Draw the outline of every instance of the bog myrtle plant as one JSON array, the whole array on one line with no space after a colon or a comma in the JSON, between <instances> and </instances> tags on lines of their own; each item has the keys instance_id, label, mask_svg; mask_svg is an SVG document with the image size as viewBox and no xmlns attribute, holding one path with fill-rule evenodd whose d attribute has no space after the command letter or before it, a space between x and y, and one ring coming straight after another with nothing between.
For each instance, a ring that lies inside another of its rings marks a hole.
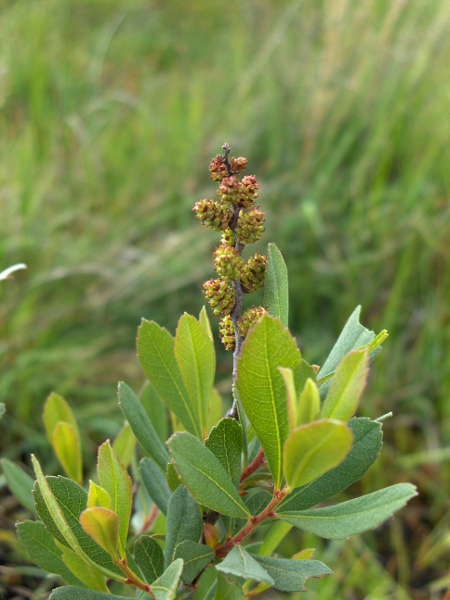
<instances>
[{"instance_id":1,"label":"bog myrtle plant","mask_svg":"<svg viewBox=\"0 0 450 600\"><path fill-rule=\"evenodd\" d=\"M329 500L360 479L376 460L382 445L382 418L374 420L354 416L367 380L370 360L375 357L388 333L375 334L359 324L359 307L353 313L321 368L307 363L288 328L288 276L283 257L275 244L268 244L267 255L254 254L244 258L244 251L263 236L265 216L257 202L259 185L254 175L243 175L248 160L231 158L228 144L210 163L211 178L218 183L218 199L201 199L193 208L201 223L222 235L213 257L216 276L204 284L204 295L214 314L221 315L220 335L225 348L233 353L232 406L223 417L222 400L214 385L216 359L210 324L204 307L198 318L184 313L174 336L153 321L143 320L137 334L138 357L149 383L139 398L124 382L118 385L118 399L126 424L112 444L108 440L99 447L96 472L88 483L84 481L80 437L76 419L66 400L54 393L46 400L43 417L46 433L66 476L46 476L36 456L32 457L36 482L12 461L2 461L10 489L37 518L17 524L20 540L39 567L59 576L65 584L51 593L52 600L91 600L152 597L158 600L199 597L210 600L240 599L255 596L271 587L284 592L306 591L305 580L332 574L330 567L312 558L313 550L300 548L294 556L284 557L275 552L292 527L329 539L341 539L378 526L416 494L414 486L405 482L336 504ZM264 286L264 305L243 309L246 297Z\"/></svg>"}]
</instances>

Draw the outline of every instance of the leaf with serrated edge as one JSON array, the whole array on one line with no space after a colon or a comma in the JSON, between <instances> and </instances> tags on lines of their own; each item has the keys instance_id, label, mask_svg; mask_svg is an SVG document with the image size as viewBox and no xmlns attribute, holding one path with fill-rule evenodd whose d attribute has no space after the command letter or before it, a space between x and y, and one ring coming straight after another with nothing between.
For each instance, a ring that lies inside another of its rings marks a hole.
<instances>
[{"instance_id":1,"label":"leaf with serrated edge","mask_svg":"<svg viewBox=\"0 0 450 600\"><path fill-rule=\"evenodd\" d=\"M254 555L255 560L262 565L274 580L273 587L278 590L285 592L302 592L307 591L303 584L308 579L312 577L316 578L320 578L326 575L331 575L332 571L322 562L315 560L294 560L278 558L258 556Z\"/></svg>"},{"instance_id":2,"label":"leaf with serrated edge","mask_svg":"<svg viewBox=\"0 0 450 600\"><path fill-rule=\"evenodd\" d=\"M228 474L214 454L192 435L186 432L181 432L173 435L168 442L169 449L174 458L175 466L183 482L197 502L222 514L239 518L247 518L251 516Z\"/></svg>"},{"instance_id":3,"label":"leaf with serrated edge","mask_svg":"<svg viewBox=\"0 0 450 600\"><path fill-rule=\"evenodd\" d=\"M59 422L53 432L52 444L56 455L60 463L64 469L67 475L78 483L82 483L82 463L80 443L79 438L75 430L71 424L64 422Z\"/></svg>"},{"instance_id":4,"label":"leaf with serrated edge","mask_svg":"<svg viewBox=\"0 0 450 600\"><path fill-rule=\"evenodd\" d=\"M139 467L142 481L149 496L161 511L165 514L167 514L167 504L171 494L171 492L167 483L165 476L154 462L149 458L145 457L140 462Z\"/></svg>"},{"instance_id":5,"label":"leaf with serrated edge","mask_svg":"<svg viewBox=\"0 0 450 600\"><path fill-rule=\"evenodd\" d=\"M182 377L175 355L175 341L167 330L155 323L143 319L139 328L137 343L139 360L147 377L163 400L180 420L186 430L201 439L202 435L201 427L197 419Z\"/></svg>"},{"instance_id":6,"label":"leaf with serrated edge","mask_svg":"<svg viewBox=\"0 0 450 600\"><path fill-rule=\"evenodd\" d=\"M288 311L289 307L288 288L288 276L286 264L280 251L274 243L269 243L267 251L267 265L264 292L264 304L270 314L275 317L279 317L284 326L288 327Z\"/></svg>"},{"instance_id":7,"label":"leaf with serrated edge","mask_svg":"<svg viewBox=\"0 0 450 600\"><path fill-rule=\"evenodd\" d=\"M351 352L344 358L336 369L321 411L321 418L332 418L347 421L352 417L356 410L360 398L365 387L368 374L368 365L369 359L367 350Z\"/></svg>"},{"instance_id":8,"label":"leaf with serrated edge","mask_svg":"<svg viewBox=\"0 0 450 600\"><path fill-rule=\"evenodd\" d=\"M106 490L111 499L111 509L118 515L119 521L119 537L118 544L121 557L124 557L127 537L132 506L132 480L128 473L112 449L109 439L99 447L98 453L97 470L100 486Z\"/></svg>"},{"instance_id":9,"label":"leaf with serrated edge","mask_svg":"<svg viewBox=\"0 0 450 600\"><path fill-rule=\"evenodd\" d=\"M284 448L284 470L287 483L291 490L316 479L342 462L351 449L353 437L351 431L344 423L334 420L321 420L301 426L293 431L287 439Z\"/></svg>"},{"instance_id":10,"label":"leaf with serrated edge","mask_svg":"<svg viewBox=\"0 0 450 600\"><path fill-rule=\"evenodd\" d=\"M273 585L274 581L272 577L268 573L240 544L239 544L234 547L220 564L216 565L216 569L219 571L243 578Z\"/></svg>"},{"instance_id":11,"label":"leaf with serrated edge","mask_svg":"<svg viewBox=\"0 0 450 600\"><path fill-rule=\"evenodd\" d=\"M183 567L183 562L181 559L177 559L170 564L168 568L164 571L163 575L151 584L151 590L157 600L174 600L180 580Z\"/></svg>"},{"instance_id":12,"label":"leaf with serrated edge","mask_svg":"<svg viewBox=\"0 0 450 600\"><path fill-rule=\"evenodd\" d=\"M182 542L186 540L197 542L199 540L202 530L202 520L199 506L186 489L185 487L181 486L172 494L168 504L167 518L166 541L164 553L165 568L174 560L176 547Z\"/></svg>"},{"instance_id":13,"label":"leaf with serrated edge","mask_svg":"<svg viewBox=\"0 0 450 600\"><path fill-rule=\"evenodd\" d=\"M216 361L213 343L202 325L192 316L185 313L179 320L175 338L174 350L178 365L196 417L204 437L206 437L206 425L209 402L213 387Z\"/></svg>"},{"instance_id":14,"label":"leaf with serrated edge","mask_svg":"<svg viewBox=\"0 0 450 600\"><path fill-rule=\"evenodd\" d=\"M139 538L135 543L134 548L134 553L135 559L139 566L148 584L152 583L161 576L164 570L164 559L163 552L158 542L151 537L146 535Z\"/></svg>"},{"instance_id":15,"label":"leaf with serrated edge","mask_svg":"<svg viewBox=\"0 0 450 600\"><path fill-rule=\"evenodd\" d=\"M167 451L163 444L160 440L147 414L136 395L125 383L120 382L118 388L119 405L131 428L138 441L144 450L156 463L164 473L170 458Z\"/></svg>"},{"instance_id":16,"label":"leaf with serrated edge","mask_svg":"<svg viewBox=\"0 0 450 600\"><path fill-rule=\"evenodd\" d=\"M286 392L283 378L278 368L283 367L293 369L301 360L300 352L293 337L280 321L265 314L255 327L250 330L244 343L238 365L237 390L246 414L264 450L276 489L281 487L283 473L282 464L284 443L289 433L286 399Z\"/></svg>"},{"instance_id":17,"label":"leaf with serrated edge","mask_svg":"<svg viewBox=\"0 0 450 600\"><path fill-rule=\"evenodd\" d=\"M388 518L397 510L403 507L409 499L418 494L414 485L406 483L401 483L383 489L333 506L319 508L301 511L277 513L278 518L288 522L304 531L329 539L343 539L355 534L374 528Z\"/></svg>"},{"instance_id":18,"label":"leaf with serrated edge","mask_svg":"<svg viewBox=\"0 0 450 600\"><path fill-rule=\"evenodd\" d=\"M5 458L2 458L1 462L8 486L13 494L23 506L33 513L36 514L32 493L34 482L33 478L24 471L20 466Z\"/></svg>"},{"instance_id":19,"label":"leaf with serrated edge","mask_svg":"<svg viewBox=\"0 0 450 600\"><path fill-rule=\"evenodd\" d=\"M113 559L117 557L117 551L119 532L119 518L116 513L109 509L101 507L93 507L87 509L80 514L80 522L85 532L93 538L95 542L107 552Z\"/></svg>"},{"instance_id":20,"label":"leaf with serrated edge","mask_svg":"<svg viewBox=\"0 0 450 600\"><path fill-rule=\"evenodd\" d=\"M83 530L79 521L79 516L86 506L87 500L87 493L81 486L69 479L61 477L44 477L41 467L36 458L32 455L31 459L34 467L37 479L33 492L37 511L41 519L55 539L67 546L84 558L95 568L105 576L122 582L126 580L122 572L113 564L109 555L92 540Z\"/></svg>"},{"instance_id":21,"label":"leaf with serrated edge","mask_svg":"<svg viewBox=\"0 0 450 600\"><path fill-rule=\"evenodd\" d=\"M236 487L239 487L241 468L241 462L243 447L243 441L242 426L234 419L228 418L224 418L210 431L209 436L205 442L205 446L213 453L225 469Z\"/></svg>"},{"instance_id":22,"label":"leaf with serrated edge","mask_svg":"<svg viewBox=\"0 0 450 600\"><path fill-rule=\"evenodd\" d=\"M344 461L338 466L323 475L318 479L307 485L296 489L290 494L285 499L279 506L277 512L304 510L322 502L343 491L350 485L362 477L379 456L382 444L381 423L360 417L351 419L347 424L353 435L353 446Z\"/></svg>"},{"instance_id":23,"label":"leaf with serrated edge","mask_svg":"<svg viewBox=\"0 0 450 600\"><path fill-rule=\"evenodd\" d=\"M214 550L206 545L187 540L177 545L175 553L175 558L182 558L184 565L182 575L181 577L184 583L190 585L197 576L215 557Z\"/></svg>"},{"instance_id":24,"label":"leaf with serrated edge","mask_svg":"<svg viewBox=\"0 0 450 600\"><path fill-rule=\"evenodd\" d=\"M83 585L83 582L74 575L67 567L62 558L62 552L55 542L53 537L42 522L38 521L26 521L17 524L17 530L20 541L27 550L34 563L48 572L60 575L66 584Z\"/></svg>"},{"instance_id":25,"label":"leaf with serrated edge","mask_svg":"<svg viewBox=\"0 0 450 600\"><path fill-rule=\"evenodd\" d=\"M312 379L308 378L298 400L298 410L297 414L298 416L297 425L301 425L309 423L317 419L320 412L320 400L319 391L316 384Z\"/></svg>"}]
</instances>

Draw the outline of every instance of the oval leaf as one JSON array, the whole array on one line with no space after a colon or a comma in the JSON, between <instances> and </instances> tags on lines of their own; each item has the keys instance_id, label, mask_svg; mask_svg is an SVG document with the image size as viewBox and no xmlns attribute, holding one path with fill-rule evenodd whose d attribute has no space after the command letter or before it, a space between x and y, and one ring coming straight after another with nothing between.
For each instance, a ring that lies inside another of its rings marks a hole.
<instances>
[{"instance_id":1,"label":"oval leaf","mask_svg":"<svg viewBox=\"0 0 450 600\"><path fill-rule=\"evenodd\" d=\"M155 581L151 586L151 590L157 600L174 600L180 580L183 567L183 561L180 559L175 559L165 571L162 576Z\"/></svg>"},{"instance_id":2,"label":"oval leaf","mask_svg":"<svg viewBox=\"0 0 450 600\"><path fill-rule=\"evenodd\" d=\"M266 583L272 585L274 584L274 580L264 568L239 544L237 543L221 563L216 565L216 569L221 572L230 574L235 576L253 580L257 582Z\"/></svg>"},{"instance_id":3,"label":"oval leaf","mask_svg":"<svg viewBox=\"0 0 450 600\"><path fill-rule=\"evenodd\" d=\"M316 384L312 379L308 378L298 400L297 425L301 425L309 423L317 419L320 412L320 398L319 391Z\"/></svg>"},{"instance_id":4,"label":"oval leaf","mask_svg":"<svg viewBox=\"0 0 450 600\"><path fill-rule=\"evenodd\" d=\"M174 458L175 466L184 484L189 490L193 497L200 503L222 514L239 518L247 518L251 516L247 508L243 502L227 472L212 452L193 436L185 431L173 435L168 442L169 449Z\"/></svg>"},{"instance_id":5,"label":"oval leaf","mask_svg":"<svg viewBox=\"0 0 450 600\"><path fill-rule=\"evenodd\" d=\"M202 528L202 520L199 506L189 493L185 487L180 486L172 495L168 504L167 519L166 541L164 553L164 558L166 567L174 560L176 547L181 543L185 541L190 541L197 542L201 536Z\"/></svg>"},{"instance_id":6,"label":"oval leaf","mask_svg":"<svg viewBox=\"0 0 450 600\"><path fill-rule=\"evenodd\" d=\"M171 492L167 483L166 477L152 460L146 457L140 461L139 469L140 467L141 478L146 490L150 497L160 510L165 514L167 514L167 504L170 498Z\"/></svg>"},{"instance_id":7,"label":"oval leaf","mask_svg":"<svg viewBox=\"0 0 450 600\"><path fill-rule=\"evenodd\" d=\"M5 458L0 461L1 462L5 477L8 485L11 491L21 504L31 512L36 514L36 509L34 503L32 493L34 482L33 478L24 471L20 466Z\"/></svg>"},{"instance_id":8,"label":"oval leaf","mask_svg":"<svg viewBox=\"0 0 450 600\"><path fill-rule=\"evenodd\" d=\"M277 489L281 487L282 478L283 446L289 432L285 384L278 367L293 368L302 361L300 352L293 337L280 321L265 314L255 327L249 332L242 348L241 356L238 361L238 372L237 385L238 393L246 414L264 450Z\"/></svg>"},{"instance_id":9,"label":"oval leaf","mask_svg":"<svg viewBox=\"0 0 450 600\"><path fill-rule=\"evenodd\" d=\"M213 343L202 325L192 316L184 314L179 321L175 338L175 356L193 409L204 437L206 437L206 426L209 403L214 383L215 367L215 353Z\"/></svg>"},{"instance_id":10,"label":"oval leaf","mask_svg":"<svg viewBox=\"0 0 450 600\"><path fill-rule=\"evenodd\" d=\"M117 514L110 509L99 507L93 507L87 509L80 514L80 522L85 532L93 538L95 542L107 552L114 559L117 555L117 550L119 534L119 518Z\"/></svg>"},{"instance_id":11,"label":"oval leaf","mask_svg":"<svg viewBox=\"0 0 450 600\"><path fill-rule=\"evenodd\" d=\"M213 549L203 544L200 544L193 541L186 540L177 545L175 553L175 558L181 558L184 565L182 575L183 582L188 585L192 583L199 573L216 557Z\"/></svg>"},{"instance_id":12,"label":"oval leaf","mask_svg":"<svg viewBox=\"0 0 450 600\"><path fill-rule=\"evenodd\" d=\"M135 559L139 566L148 584L152 583L161 576L164 570L164 558L162 549L156 540L149 536L144 535L137 540L134 546L134 553Z\"/></svg>"},{"instance_id":13,"label":"oval leaf","mask_svg":"<svg viewBox=\"0 0 450 600\"><path fill-rule=\"evenodd\" d=\"M328 539L343 539L355 534L374 528L388 518L397 510L404 506L409 499L418 494L414 485L407 483L400 483L373 493L332 506L295 512L276 513L279 518L303 530Z\"/></svg>"},{"instance_id":14,"label":"oval leaf","mask_svg":"<svg viewBox=\"0 0 450 600\"><path fill-rule=\"evenodd\" d=\"M90 479L87 504L87 508L100 507L110 509L111 505L111 499L108 492L91 480Z\"/></svg>"},{"instance_id":15,"label":"oval leaf","mask_svg":"<svg viewBox=\"0 0 450 600\"><path fill-rule=\"evenodd\" d=\"M53 432L53 437L52 444L56 455L67 475L78 483L82 483L82 462L80 441L76 431L71 424L64 422L59 422Z\"/></svg>"},{"instance_id":16,"label":"oval leaf","mask_svg":"<svg viewBox=\"0 0 450 600\"><path fill-rule=\"evenodd\" d=\"M104 593L84 588L81 588L73 586L57 587L50 595L50 600L129 600L129 597L118 596L108 593Z\"/></svg>"},{"instance_id":17,"label":"oval leaf","mask_svg":"<svg viewBox=\"0 0 450 600\"><path fill-rule=\"evenodd\" d=\"M350 430L343 422L330 420L322 420L299 427L290 434L284 446L284 466L286 481L291 490L316 479L342 462L351 449L353 437Z\"/></svg>"},{"instance_id":18,"label":"oval leaf","mask_svg":"<svg viewBox=\"0 0 450 600\"><path fill-rule=\"evenodd\" d=\"M61 396L53 392L47 397L44 406L43 415L43 419L47 437L50 443L53 444L53 433L59 422L70 423L78 436L79 438L79 433L77 423L71 408L65 399Z\"/></svg>"},{"instance_id":19,"label":"oval leaf","mask_svg":"<svg viewBox=\"0 0 450 600\"><path fill-rule=\"evenodd\" d=\"M288 290L288 276L286 264L280 251L274 243L269 243L267 251L267 264L264 293L264 304L270 314L275 317L279 317L282 324L288 328L288 311L289 307Z\"/></svg>"},{"instance_id":20,"label":"oval leaf","mask_svg":"<svg viewBox=\"0 0 450 600\"><path fill-rule=\"evenodd\" d=\"M205 445L216 457L225 469L236 487L239 488L241 469L241 462L243 447L243 438L242 427L235 419L227 418L223 418L210 432L208 439L205 441Z\"/></svg>"},{"instance_id":21,"label":"oval leaf","mask_svg":"<svg viewBox=\"0 0 450 600\"><path fill-rule=\"evenodd\" d=\"M307 591L303 584L308 579L312 577L316 578L320 578L326 575L331 575L332 571L322 562L315 560L294 560L269 557L255 556L256 561L262 565L274 580L273 588L285 592L303 592Z\"/></svg>"}]
</instances>

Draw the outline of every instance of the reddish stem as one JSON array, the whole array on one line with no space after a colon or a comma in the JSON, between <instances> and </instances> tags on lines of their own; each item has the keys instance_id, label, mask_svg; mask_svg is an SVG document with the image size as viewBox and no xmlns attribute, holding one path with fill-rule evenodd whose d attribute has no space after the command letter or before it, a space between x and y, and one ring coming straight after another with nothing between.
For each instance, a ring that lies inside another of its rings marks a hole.
<instances>
[{"instance_id":1,"label":"reddish stem","mask_svg":"<svg viewBox=\"0 0 450 600\"><path fill-rule=\"evenodd\" d=\"M263 449L261 448L255 458L252 462L242 473L240 478L240 482L241 482L254 473L258 468L264 464L265 460L265 455Z\"/></svg>"}]
</instances>

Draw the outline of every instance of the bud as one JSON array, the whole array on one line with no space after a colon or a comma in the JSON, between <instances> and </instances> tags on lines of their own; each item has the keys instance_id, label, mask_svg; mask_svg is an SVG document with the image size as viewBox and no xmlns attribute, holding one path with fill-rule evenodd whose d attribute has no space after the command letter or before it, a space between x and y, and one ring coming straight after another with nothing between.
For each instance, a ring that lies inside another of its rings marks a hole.
<instances>
[{"instance_id":1,"label":"bud","mask_svg":"<svg viewBox=\"0 0 450 600\"><path fill-rule=\"evenodd\" d=\"M223 345L224 344L226 351L234 351L236 342L234 328L232 320L230 316L226 314L221 320L219 324L219 331Z\"/></svg>"},{"instance_id":2,"label":"bud","mask_svg":"<svg viewBox=\"0 0 450 600\"><path fill-rule=\"evenodd\" d=\"M220 278L215 280L211 279L207 281L203 284L205 298L215 314L229 314L233 310L235 303L235 297L233 289L228 286L227 282L223 279Z\"/></svg>"},{"instance_id":3,"label":"bud","mask_svg":"<svg viewBox=\"0 0 450 600\"><path fill-rule=\"evenodd\" d=\"M228 228L229 223L232 219L233 215L232 209L218 202L212 200L202 199L194 205L193 210L196 214L197 219L201 221L203 225L210 227L216 231L222 231Z\"/></svg>"},{"instance_id":4,"label":"bud","mask_svg":"<svg viewBox=\"0 0 450 600\"><path fill-rule=\"evenodd\" d=\"M211 174L210 177L215 181L220 181L227 175L226 160L225 156L221 155L217 155L217 156L213 158L209 166L209 170Z\"/></svg>"},{"instance_id":5,"label":"bud","mask_svg":"<svg viewBox=\"0 0 450 600\"><path fill-rule=\"evenodd\" d=\"M233 280L240 279L241 273L245 263L244 259L240 256L239 252L236 248L227 246L223 242L214 253L213 257L216 271L219 275L221 277L227 280Z\"/></svg>"},{"instance_id":6,"label":"bud","mask_svg":"<svg viewBox=\"0 0 450 600\"><path fill-rule=\"evenodd\" d=\"M260 239L264 231L265 213L258 208L254 207L246 213L242 209L239 214L237 226L235 231L239 241L244 244L254 243Z\"/></svg>"},{"instance_id":7,"label":"bud","mask_svg":"<svg viewBox=\"0 0 450 600\"><path fill-rule=\"evenodd\" d=\"M223 231L222 236L222 244L228 246L235 246L235 237L233 231L229 228L228 228Z\"/></svg>"},{"instance_id":8,"label":"bud","mask_svg":"<svg viewBox=\"0 0 450 600\"><path fill-rule=\"evenodd\" d=\"M260 289L264 285L267 261L266 257L256 254L255 256L250 258L244 266L242 271L241 282L242 287L245 293L251 293Z\"/></svg>"},{"instance_id":9,"label":"bud","mask_svg":"<svg viewBox=\"0 0 450 600\"><path fill-rule=\"evenodd\" d=\"M241 198L241 183L235 175L230 177L223 177L222 181L217 193L222 202L234 205L238 204Z\"/></svg>"},{"instance_id":10,"label":"bud","mask_svg":"<svg viewBox=\"0 0 450 600\"><path fill-rule=\"evenodd\" d=\"M253 175L242 177L241 186L241 205L247 208L251 207L254 202L258 197L258 190L260 186L256 179L257 178Z\"/></svg>"},{"instance_id":11,"label":"bud","mask_svg":"<svg viewBox=\"0 0 450 600\"><path fill-rule=\"evenodd\" d=\"M249 329L254 326L265 313L265 310L262 306L256 307L253 306L242 314L242 315L238 320L238 330L241 336L245 338Z\"/></svg>"},{"instance_id":12,"label":"bud","mask_svg":"<svg viewBox=\"0 0 450 600\"><path fill-rule=\"evenodd\" d=\"M244 172L246 168L248 163L247 159L243 157L235 158L234 157L230 159L231 172L235 174L240 174Z\"/></svg>"}]
</instances>

